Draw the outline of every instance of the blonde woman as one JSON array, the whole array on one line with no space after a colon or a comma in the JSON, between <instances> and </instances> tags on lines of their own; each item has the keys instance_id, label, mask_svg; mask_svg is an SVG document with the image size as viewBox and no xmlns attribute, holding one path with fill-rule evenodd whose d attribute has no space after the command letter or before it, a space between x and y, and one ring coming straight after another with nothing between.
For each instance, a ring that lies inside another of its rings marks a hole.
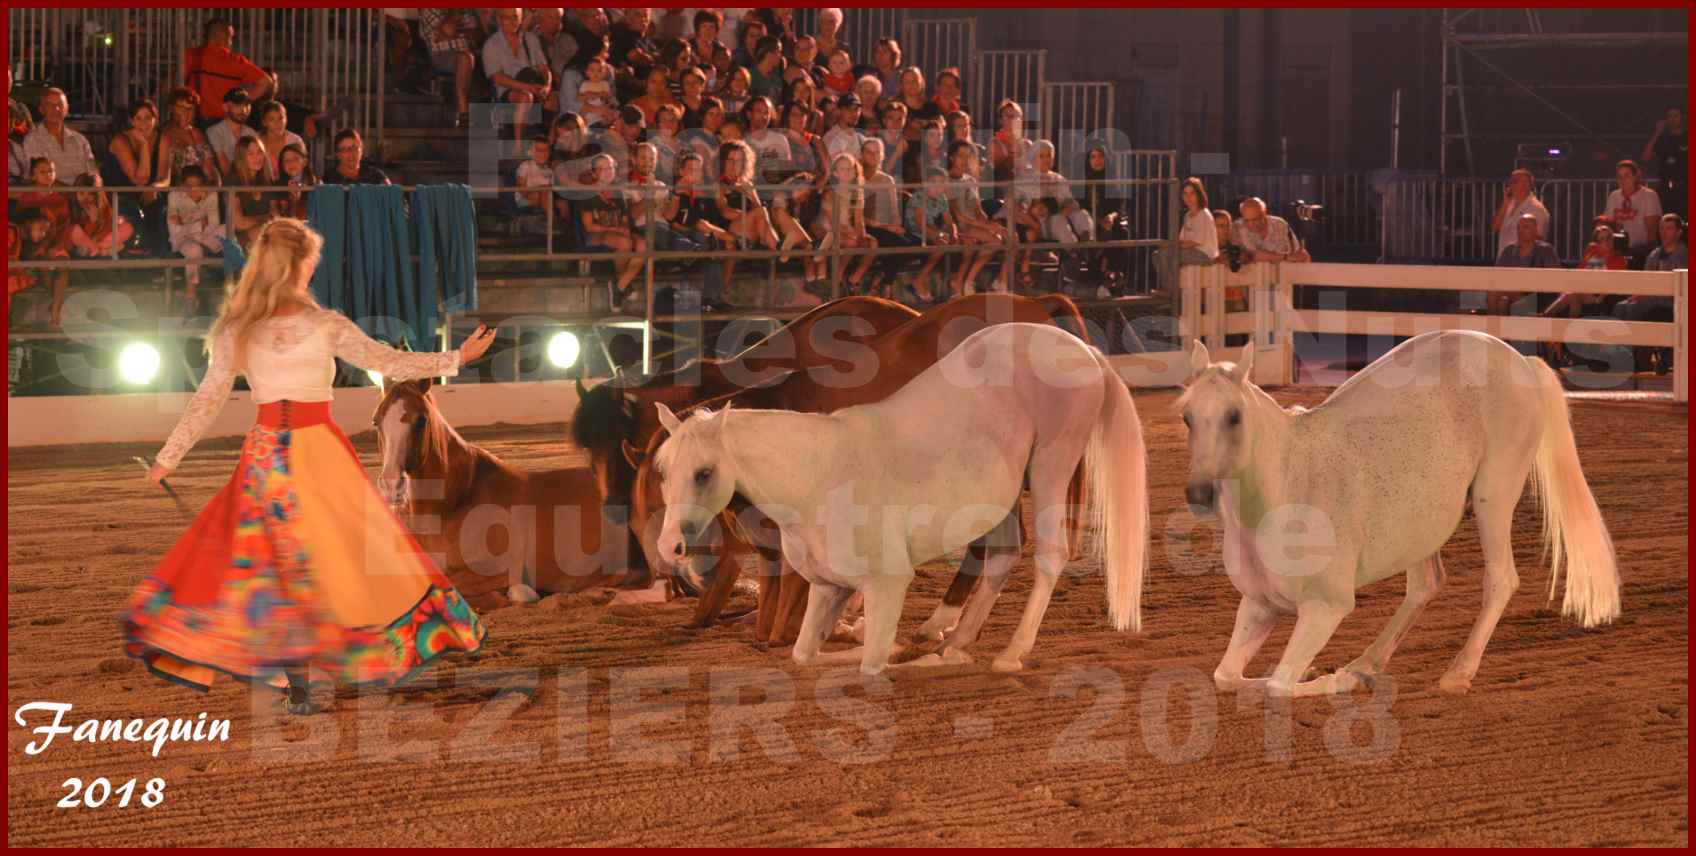
<instances>
[{"instance_id":1,"label":"blonde woman","mask_svg":"<svg viewBox=\"0 0 1696 856\"><path fill-rule=\"evenodd\" d=\"M249 260L208 335L210 362L206 375L146 477L159 486L222 409L238 374L246 376L259 410L234 475L131 597L122 620L126 651L164 679L205 691L218 672L288 690L287 707L293 713L311 713L308 681L323 678L346 684L393 684L443 653L477 651L486 633L480 621L378 495L329 411L336 357L383 374L390 382L453 375L487 351L494 334L481 326L458 350L445 353L402 353L372 340L342 314L319 307L308 288L319 261L323 238L298 219L277 219L258 233Z\"/></svg>"}]
</instances>

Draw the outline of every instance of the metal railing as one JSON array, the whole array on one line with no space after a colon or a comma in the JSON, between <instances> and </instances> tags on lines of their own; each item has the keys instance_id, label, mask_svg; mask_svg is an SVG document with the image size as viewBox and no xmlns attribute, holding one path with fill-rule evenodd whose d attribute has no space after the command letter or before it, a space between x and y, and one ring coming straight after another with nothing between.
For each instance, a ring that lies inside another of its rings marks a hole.
<instances>
[{"instance_id":1,"label":"metal railing","mask_svg":"<svg viewBox=\"0 0 1696 856\"><path fill-rule=\"evenodd\" d=\"M1497 256L1497 237L1491 222L1503 199L1503 181L1490 179L1442 178L1432 175L1405 175L1386 178L1383 184L1380 208L1384 215L1381 242L1383 260L1470 264L1492 264ZM1618 185L1608 179L1556 179L1537 182L1536 192L1551 215L1544 239L1553 245L1558 256L1569 261L1579 259L1587 246L1594 218L1604 213L1608 196Z\"/></svg>"},{"instance_id":2,"label":"metal railing","mask_svg":"<svg viewBox=\"0 0 1696 856\"><path fill-rule=\"evenodd\" d=\"M969 103L971 112L979 123L992 123L996 104L1004 98L1019 103L1028 114L1037 113L1045 93L1047 50L1002 50L978 52L975 59Z\"/></svg>"},{"instance_id":3,"label":"metal railing","mask_svg":"<svg viewBox=\"0 0 1696 856\"><path fill-rule=\"evenodd\" d=\"M1114 128L1115 86L1112 82L1050 82L1044 84L1042 100L1041 136L1056 142L1060 163L1072 163L1083 154L1079 149L1087 143L1088 135ZM1078 129L1084 130L1084 136L1077 133Z\"/></svg>"},{"instance_id":4,"label":"metal railing","mask_svg":"<svg viewBox=\"0 0 1696 856\"><path fill-rule=\"evenodd\" d=\"M905 22L900 42L903 49L903 63L924 68L932 74L941 69L951 67L959 69L963 78L962 85L969 98L979 82L971 78L977 47L977 22L974 18L915 19L909 18Z\"/></svg>"}]
</instances>

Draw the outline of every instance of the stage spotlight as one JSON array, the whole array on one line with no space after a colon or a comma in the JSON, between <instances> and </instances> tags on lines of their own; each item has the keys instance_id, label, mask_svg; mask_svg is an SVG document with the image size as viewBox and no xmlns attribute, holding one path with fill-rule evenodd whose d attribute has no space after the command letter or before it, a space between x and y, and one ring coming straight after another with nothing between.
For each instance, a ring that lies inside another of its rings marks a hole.
<instances>
[{"instance_id":1,"label":"stage spotlight","mask_svg":"<svg viewBox=\"0 0 1696 856\"><path fill-rule=\"evenodd\" d=\"M382 374L374 370L367 370L366 374L372 385L380 389L383 387L383 378Z\"/></svg>"},{"instance_id":2,"label":"stage spotlight","mask_svg":"<svg viewBox=\"0 0 1696 856\"><path fill-rule=\"evenodd\" d=\"M578 337L569 331L562 331L552 336L548 343L547 354L550 361L555 367L564 369L573 366L580 356L580 343Z\"/></svg>"},{"instance_id":3,"label":"stage spotlight","mask_svg":"<svg viewBox=\"0 0 1696 856\"><path fill-rule=\"evenodd\" d=\"M130 343L122 348L118 357L118 370L121 377L126 383L137 386L143 386L152 382L158 374L161 364L161 357L157 349L147 343Z\"/></svg>"}]
</instances>

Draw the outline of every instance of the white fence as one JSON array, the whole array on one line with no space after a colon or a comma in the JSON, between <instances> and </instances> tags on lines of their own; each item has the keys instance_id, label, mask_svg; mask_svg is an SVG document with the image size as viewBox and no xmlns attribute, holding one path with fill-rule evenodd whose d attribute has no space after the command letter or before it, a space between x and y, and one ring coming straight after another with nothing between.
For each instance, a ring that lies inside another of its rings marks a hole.
<instances>
[{"instance_id":1,"label":"white fence","mask_svg":"<svg viewBox=\"0 0 1696 856\"><path fill-rule=\"evenodd\" d=\"M1688 314L1687 271L1647 272L1335 264L1253 263L1232 274L1225 265L1181 267L1179 329L1186 340L1198 336L1212 350L1225 347L1227 336L1248 335L1255 345L1255 381L1269 386L1294 383L1294 336L1298 334L1348 334L1405 337L1442 329L1479 330L1508 340L1565 342L1569 344L1670 348L1673 352L1671 375L1674 400L1688 401ZM1674 306L1672 322L1629 321L1592 317L1567 319L1533 316L1457 315L1294 307L1294 289L1309 286L1337 289L1480 291L1531 293L1570 292L1669 298ZM1231 312L1226 292L1241 289L1248 310Z\"/></svg>"}]
</instances>

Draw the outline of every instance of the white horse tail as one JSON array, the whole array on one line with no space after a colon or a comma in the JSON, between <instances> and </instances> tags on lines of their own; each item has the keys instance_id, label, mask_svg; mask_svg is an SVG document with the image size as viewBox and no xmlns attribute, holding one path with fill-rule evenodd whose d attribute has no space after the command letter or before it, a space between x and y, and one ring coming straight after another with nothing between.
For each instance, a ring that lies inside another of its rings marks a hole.
<instances>
[{"instance_id":1,"label":"white horse tail","mask_svg":"<svg viewBox=\"0 0 1696 856\"><path fill-rule=\"evenodd\" d=\"M1538 377L1543 431L1535 457L1533 484L1543 509L1545 552L1552 557L1549 598L1553 600L1565 562L1567 579L1562 612L1589 628L1609 622L1620 615L1620 586L1614 545L1581 468L1561 381L1555 371L1540 359L1528 359Z\"/></svg>"},{"instance_id":2,"label":"white horse tail","mask_svg":"<svg viewBox=\"0 0 1696 856\"><path fill-rule=\"evenodd\" d=\"M1140 630L1140 600L1148 561L1149 521L1147 486L1147 457L1142 428L1130 392L1103 355L1096 358L1102 369L1105 396L1101 414L1087 446L1086 463L1090 484L1086 495L1093 553L1104 565L1110 619L1117 630Z\"/></svg>"}]
</instances>

